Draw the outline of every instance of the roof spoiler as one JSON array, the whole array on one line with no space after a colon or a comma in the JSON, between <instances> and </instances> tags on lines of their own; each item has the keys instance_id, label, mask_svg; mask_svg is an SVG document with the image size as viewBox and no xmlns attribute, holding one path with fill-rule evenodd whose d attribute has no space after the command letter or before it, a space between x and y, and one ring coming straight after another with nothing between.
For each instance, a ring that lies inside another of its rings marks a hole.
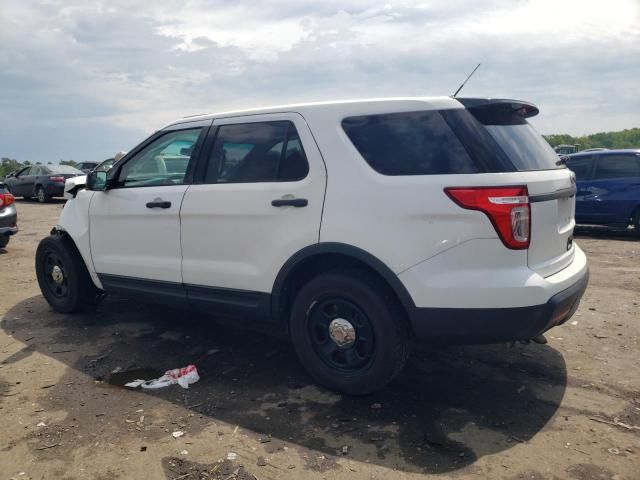
<instances>
[{"instance_id":1,"label":"roof spoiler","mask_svg":"<svg viewBox=\"0 0 640 480\"><path fill-rule=\"evenodd\" d=\"M481 109L509 111L512 114L520 115L525 118L529 118L535 116L539 113L538 107L531 103L526 101L510 99L498 99L476 98L456 98L461 103L468 109Z\"/></svg>"},{"instance_id":2,"label":"roof spoiler","mask_svg":"<svg viewBox=\"0 0 640 480\"><path fill-rule=\"evenodd\" d=\"M519 100L507 99L466 98L455 98L464 106L479 120L486 125L514 125L526 123L526 119L535 116L539 113L539 109L532 103Z\"/></svg>"}]
</instances>

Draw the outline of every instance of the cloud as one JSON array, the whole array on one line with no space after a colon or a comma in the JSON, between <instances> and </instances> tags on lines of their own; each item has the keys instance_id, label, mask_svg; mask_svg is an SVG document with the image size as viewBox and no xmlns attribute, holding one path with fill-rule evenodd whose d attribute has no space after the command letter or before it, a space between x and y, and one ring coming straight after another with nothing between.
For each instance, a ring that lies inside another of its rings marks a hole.
<instances>
[{"instance_id":1,"label":"cloud","mask_svg":"<svg viewBox=\"0 0 640 480\"><path fill-rule=\"evenodd\" d=\"M639 126L637 80L640 76L640 6L636 0L597 2L535 0L445 1L391 1L384 4L355 0L317 2L288 0L231 2L197 0L81 2L52 0L36 2L5 0L0 15L0 154L25 159L47 161L62 158L92 160L105 158L118 150L130 148L154 130L179 116L260 105L354 97L451 94L478 61L484 64L464 90L466 96L516 97L534 101L542 109L534 124L543 132L583 133Z\"/></svg>"}]
</instances>

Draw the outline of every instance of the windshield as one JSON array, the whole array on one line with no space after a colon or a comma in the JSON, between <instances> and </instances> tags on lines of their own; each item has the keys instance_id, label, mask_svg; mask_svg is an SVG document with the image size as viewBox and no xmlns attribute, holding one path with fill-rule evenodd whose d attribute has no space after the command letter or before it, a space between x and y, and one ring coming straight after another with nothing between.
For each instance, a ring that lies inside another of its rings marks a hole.
<instances>
[{"instance_id":1,"label":"windshield","mask_svg":"<svg viewBox=\"0 0 640 480\"><path fill-rule=\"evenodd\" d=\"M76 168L71 166L65 165L57 165L55 166L50 166L48 167L52 173L67 174L72 174L83 175L84 173Z\"/></svg>"}]
</instances>

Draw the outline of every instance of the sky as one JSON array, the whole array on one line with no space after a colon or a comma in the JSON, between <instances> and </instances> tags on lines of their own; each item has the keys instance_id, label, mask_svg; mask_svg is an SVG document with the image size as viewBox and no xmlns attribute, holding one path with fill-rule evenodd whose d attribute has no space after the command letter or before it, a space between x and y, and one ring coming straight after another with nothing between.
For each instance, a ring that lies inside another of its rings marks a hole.
<instances>
[{"instance_id":1,"label":"sky","mask_svg":"<svg viewBox=\"0 0 640 480\"><path fill-rule=\"evenodd\" d=\"M179 117L202 113L298 102L371 97L451 95L477 63L483 63L460 96L499 97L525 99L538 105L541 113L532 122L541 133L567 133L575 135L640 127L640 0L442 0L377 2L358 0L291 0L249 1L197 0L56 1L0 0L0 156L46 162L64 159L101 161L121 150L129 150L154 131Z\"/></svg>"}]
</instances>

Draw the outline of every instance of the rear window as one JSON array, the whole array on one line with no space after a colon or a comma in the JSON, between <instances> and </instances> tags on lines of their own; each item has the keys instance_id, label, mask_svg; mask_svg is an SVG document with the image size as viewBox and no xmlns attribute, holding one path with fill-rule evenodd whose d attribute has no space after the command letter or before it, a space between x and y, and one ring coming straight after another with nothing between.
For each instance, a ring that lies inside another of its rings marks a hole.
<instances>
[{"instance_id":1,"label":"rear window","mask_svg":"<svg viewBox=\"0 0 640 480\"><path fill-rule=\"evenodd\" d=\"M541 135L528 123L524 123L519 125L486 125L487 130L501 147L515 166L518 171L541 170L564 168L564 166L556 153Z\"/></svg>"},{"instance_id":2,"label":"rear window","mask_svg":"<svg viewBox=\"0 0 640 480\"><path fill-rule=\"evenodd\" d=\"M441 114L437 110L348 117L342 121L343 129L353 144L368 164L379 173L386 175L424 175L477 173L479 169L461 142Z\"/></svg>"},{"instance_id":3,"label":"rear window","mask_svg":"<svg viewBox=\"0 0 640 480\"><path fill-rule=\"evenodd\" d=\"M467 103L469 112L481 123L509 158L517 171L543 170L565 168L564 164L560 160L557 154L546 141L526 120L533 109L537 115L537 108L529 104L525 104L515 101L497 101L493 103L485 103L473 107L462 98L461 103Z\"/></svg>"},{"instance_id":4,"label":"rear window","mask_svg":"<svg viewBox=\"0 0 640 480\"><path fill-rule=\"evenodd\" d=\"M53 173L64 174L72 174L83 175L84 173L76 168L71 166L65 165L55 165L53 166L48 166L49 170Z\"/></svg>"}]
</instances>

